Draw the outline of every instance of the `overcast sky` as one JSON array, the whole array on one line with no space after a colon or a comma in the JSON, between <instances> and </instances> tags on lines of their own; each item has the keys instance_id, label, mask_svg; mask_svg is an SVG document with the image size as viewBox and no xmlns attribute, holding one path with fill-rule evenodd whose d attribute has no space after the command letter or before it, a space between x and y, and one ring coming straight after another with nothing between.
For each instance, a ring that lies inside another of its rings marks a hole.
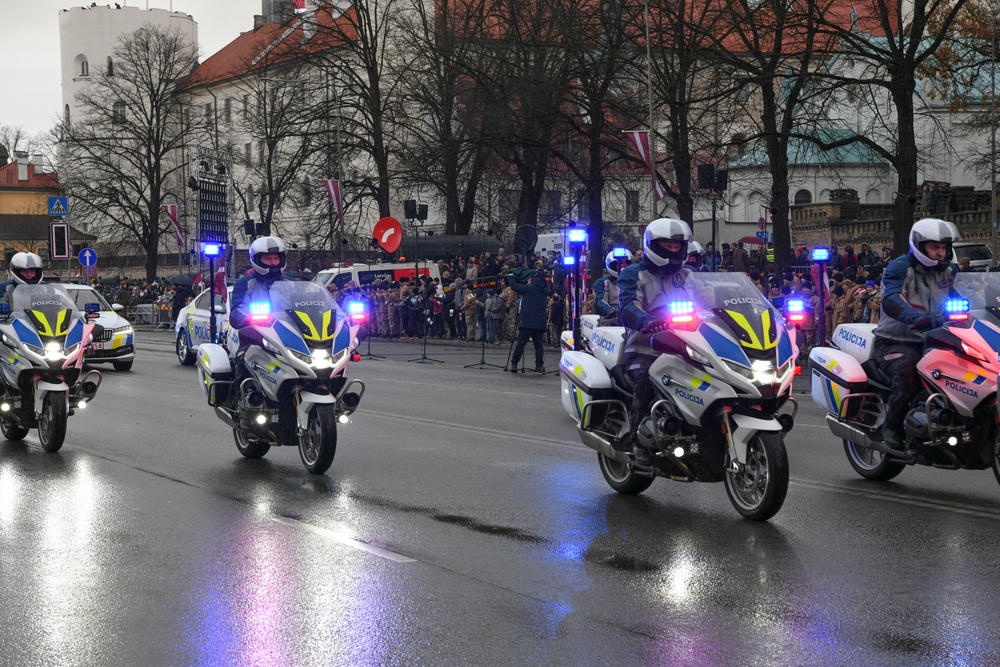
<instances>
[{"instance_id":1,"label":"overcast sky","mask_svg":"<svg viewBox=\"0 0 1000 667\"><path fill-rule=\"evenodd\" d=\"M0 71L0 125L20 126L28 133L35 134L49 129L56 124L62 100L58 11L75 6L90 6L90 2L71 3L67 0L0 0L0 25L3 31L2 48L4 63ZM144 8L171 9L191 15L198 24L199 50L202 61L244 32L253 29L253 15L261 13L262 0L117 0L119 4Z\"/></svg>"}]
</instances>

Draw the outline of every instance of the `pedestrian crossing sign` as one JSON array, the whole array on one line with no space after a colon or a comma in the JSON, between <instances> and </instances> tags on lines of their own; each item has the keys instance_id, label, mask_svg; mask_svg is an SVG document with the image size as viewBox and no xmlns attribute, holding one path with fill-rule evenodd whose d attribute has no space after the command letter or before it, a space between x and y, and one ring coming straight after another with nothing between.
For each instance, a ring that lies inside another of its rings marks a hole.
<instances>
[{"instance_id":1,"label":"pedestrian crossing sign","mask_svg":"<svg viewBox=\"0 0 1000 667\"><path fill-rule=\"evenodd\" d=\"M68 197L62 196L54 196L48 198L48 215L51 217L64 217L68 216L69 210L68 201Z\"/></svg>"}]
</instances>

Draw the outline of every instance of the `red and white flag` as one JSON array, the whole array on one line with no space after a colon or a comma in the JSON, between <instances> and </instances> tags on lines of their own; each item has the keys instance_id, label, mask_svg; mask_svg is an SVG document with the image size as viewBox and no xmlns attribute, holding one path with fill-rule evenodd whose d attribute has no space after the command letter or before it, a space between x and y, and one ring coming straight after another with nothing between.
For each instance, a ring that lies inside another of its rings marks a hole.
<instances>
[{"instance_id":1,"label":"red and white flag","mask_svg":"<svg viewBox=\"0 0 1000 667\"><path fill-rule=\"evenodd\" d=\"M214 279L213 289L215 293L220 295L223 302L227 301L226 276L226 266L224 257L219 257Z\"/></svg>"},{"instance_id":2,"label":"red and white flag","mask_svg":"<svg viewBox=\"0 0 1000 667\"><path fill-rule=\"evenodd\" d=\"M173 204L166 204L161 207L174 227L177 236L178 248L184 248L186 244L185 243L184 235L178 219L177 210L177 205Z\"/></svg>"},{"instance_id":3,"label":"red and white flag","mask_svg":"<svg viewBox=\"0 0 1000 667\"><path fill-rule=\"evenodd\" d=\"M343 212L339 180L329 179L324 179L323 182L330 198L336 208L338 219L340 223L342 233L344 224Z\"/></svg>"},{"instance_id":4,"label":"red and white flag","mask_svg":"<svg viewBox=\"0 0 1000 667\"><path fill-rule=\"evenodd\" d=\"M656 200L659 201L665 197L666 193L656 174L652 166L652 161L648 131L626 131L625 133L630 137L633 142L640 157L650 171Z\"/></svg>"},{"instance_id":5,"label":"red and white flag","mask_svg":"<svg viewBox=\"0 0 1000 667\"><path fill-rule=\"evenodd\" d=\"M829 277L826 271L823 272L821 280L820 273L820 264L814 262L810 270L810 274L814 285L822 287L824 300L828 301L830 297Z\"/></svg>"}]
</instances>

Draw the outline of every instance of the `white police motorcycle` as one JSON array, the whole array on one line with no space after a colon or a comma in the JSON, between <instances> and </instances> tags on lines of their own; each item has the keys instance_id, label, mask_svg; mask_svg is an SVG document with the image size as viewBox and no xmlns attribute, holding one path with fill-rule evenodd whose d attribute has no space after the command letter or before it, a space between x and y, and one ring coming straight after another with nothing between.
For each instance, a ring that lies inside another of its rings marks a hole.
<instances>
[{"instance_id":1,"label":"white police motorcycle","mask_svg":"<svg viewBox=\"0 0 1000 667\"><path fill-rule=\"evenodd\" d=\"M86 304L86 316L78 310L72 297L60 285L40 284L19 285L13 290L10 303L0 303L0 376L0 431L7 440L22 440L31 428L37 428L41 446L47 452L56 452L62 447L66 433L68 417L89 404L96 395L101 382L101 373L95 370L83 371L84 353L92 338L93 323L86 321L98 317L99 303Z\"/></svg>"},{"instance_id":2,"label":"white police motorcycle","mask_svg":"<svg viewBox=\"0 0 1000 667\"><path fill-rule=\"evenodd\" d=\"M563 407L576 422L581 442L598 452L599 467L607 483L620 494L637 494L647 489L658 475L678 481L724 482L731 503L744 518L767 521L780 510L787 492L789 471L783 436L792 428L798 404L790 397L798 349L778 311L772 307L746 275L734 273L685 273L677 292L688 295L669 304L666 330L650 336L651 347L661 354L649 369L657 397L638 426L636 436L641 444L655 454L652 468L637 466L632 452L630 413L634 384L624 367L625 328L596 326L591 319L580 330L589 337L583 350L572 350L572 332L564 332L560 371ZM787 404L792 406L792 413L777 414Z\"/></svg>"},{"instance_id":3,"label":"white police motorcycle","mask_svg":"<svg viewBox=\"0 0 1000 667\"><path fill-rule=\"evenodd\" d=\"M313 282L277 281L270 288L270 300L250 304L252 325L262 338L262 344L249 346L243 359L245 374L239 384L235 384L235 356L239 343L237 330L229 329L225 335L226 346L210 343L200 344L197 354L199 377L208 401L220 419L232 428L238 450L245 458L261 458L274 446L297 446L304 466L311 474L324 474L332 464L336 452L338 423L345 423L358 406L365 389L360 380L348 380L345 370L358 345L357 330L364 311L347 316L323 286Z\"/></svg>"}]
</instances>

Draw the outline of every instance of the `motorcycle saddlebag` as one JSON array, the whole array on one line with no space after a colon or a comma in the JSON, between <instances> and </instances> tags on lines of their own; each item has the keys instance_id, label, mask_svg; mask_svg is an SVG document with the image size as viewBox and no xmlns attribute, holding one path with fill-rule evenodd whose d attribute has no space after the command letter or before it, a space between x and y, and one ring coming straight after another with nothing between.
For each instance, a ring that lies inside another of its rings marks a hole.
<instances>
[{"instance_id":1,"label":"motorcycle saddlebag","mask_svg":"<svg viewBox=\"0 0 1000 667\"><path fill-rule=\"evenodd\" d=\"M858 361L847 352L827 347L815 347L810 351L809 364L811 380L811 395L814 402L828 412L838 415L842 404L847 395L866 391L868 377ZM852 410L861 407L857 401L852 404Z\"/></svg>"},{"instance_id":2,"label":"motorcycle saddlebag","mask_svg":"<svg viewBox=\"0 0 1000 667\"><path fill-rule=\"evenodd\" d=\"M227 351L221 345L207 343L199 346L197 354L198 373L204 391L210 405L216 406L225 401L228 397L234 378L234 371Z\"/></svg>"},{"instance_id":3,"label":"motorcycle saddlebag","mask_svg":"<svg viewBox=\"0 0 1000 667\"><path fill-rule=\"evenodd\" d=\"M584 406L593 399L596 393L611 389L611 377L602 363L589 353L578 351L564 351L559 364L562 404L567 413L578 423L582 421Z\"/></svg>"}]
</instances>

